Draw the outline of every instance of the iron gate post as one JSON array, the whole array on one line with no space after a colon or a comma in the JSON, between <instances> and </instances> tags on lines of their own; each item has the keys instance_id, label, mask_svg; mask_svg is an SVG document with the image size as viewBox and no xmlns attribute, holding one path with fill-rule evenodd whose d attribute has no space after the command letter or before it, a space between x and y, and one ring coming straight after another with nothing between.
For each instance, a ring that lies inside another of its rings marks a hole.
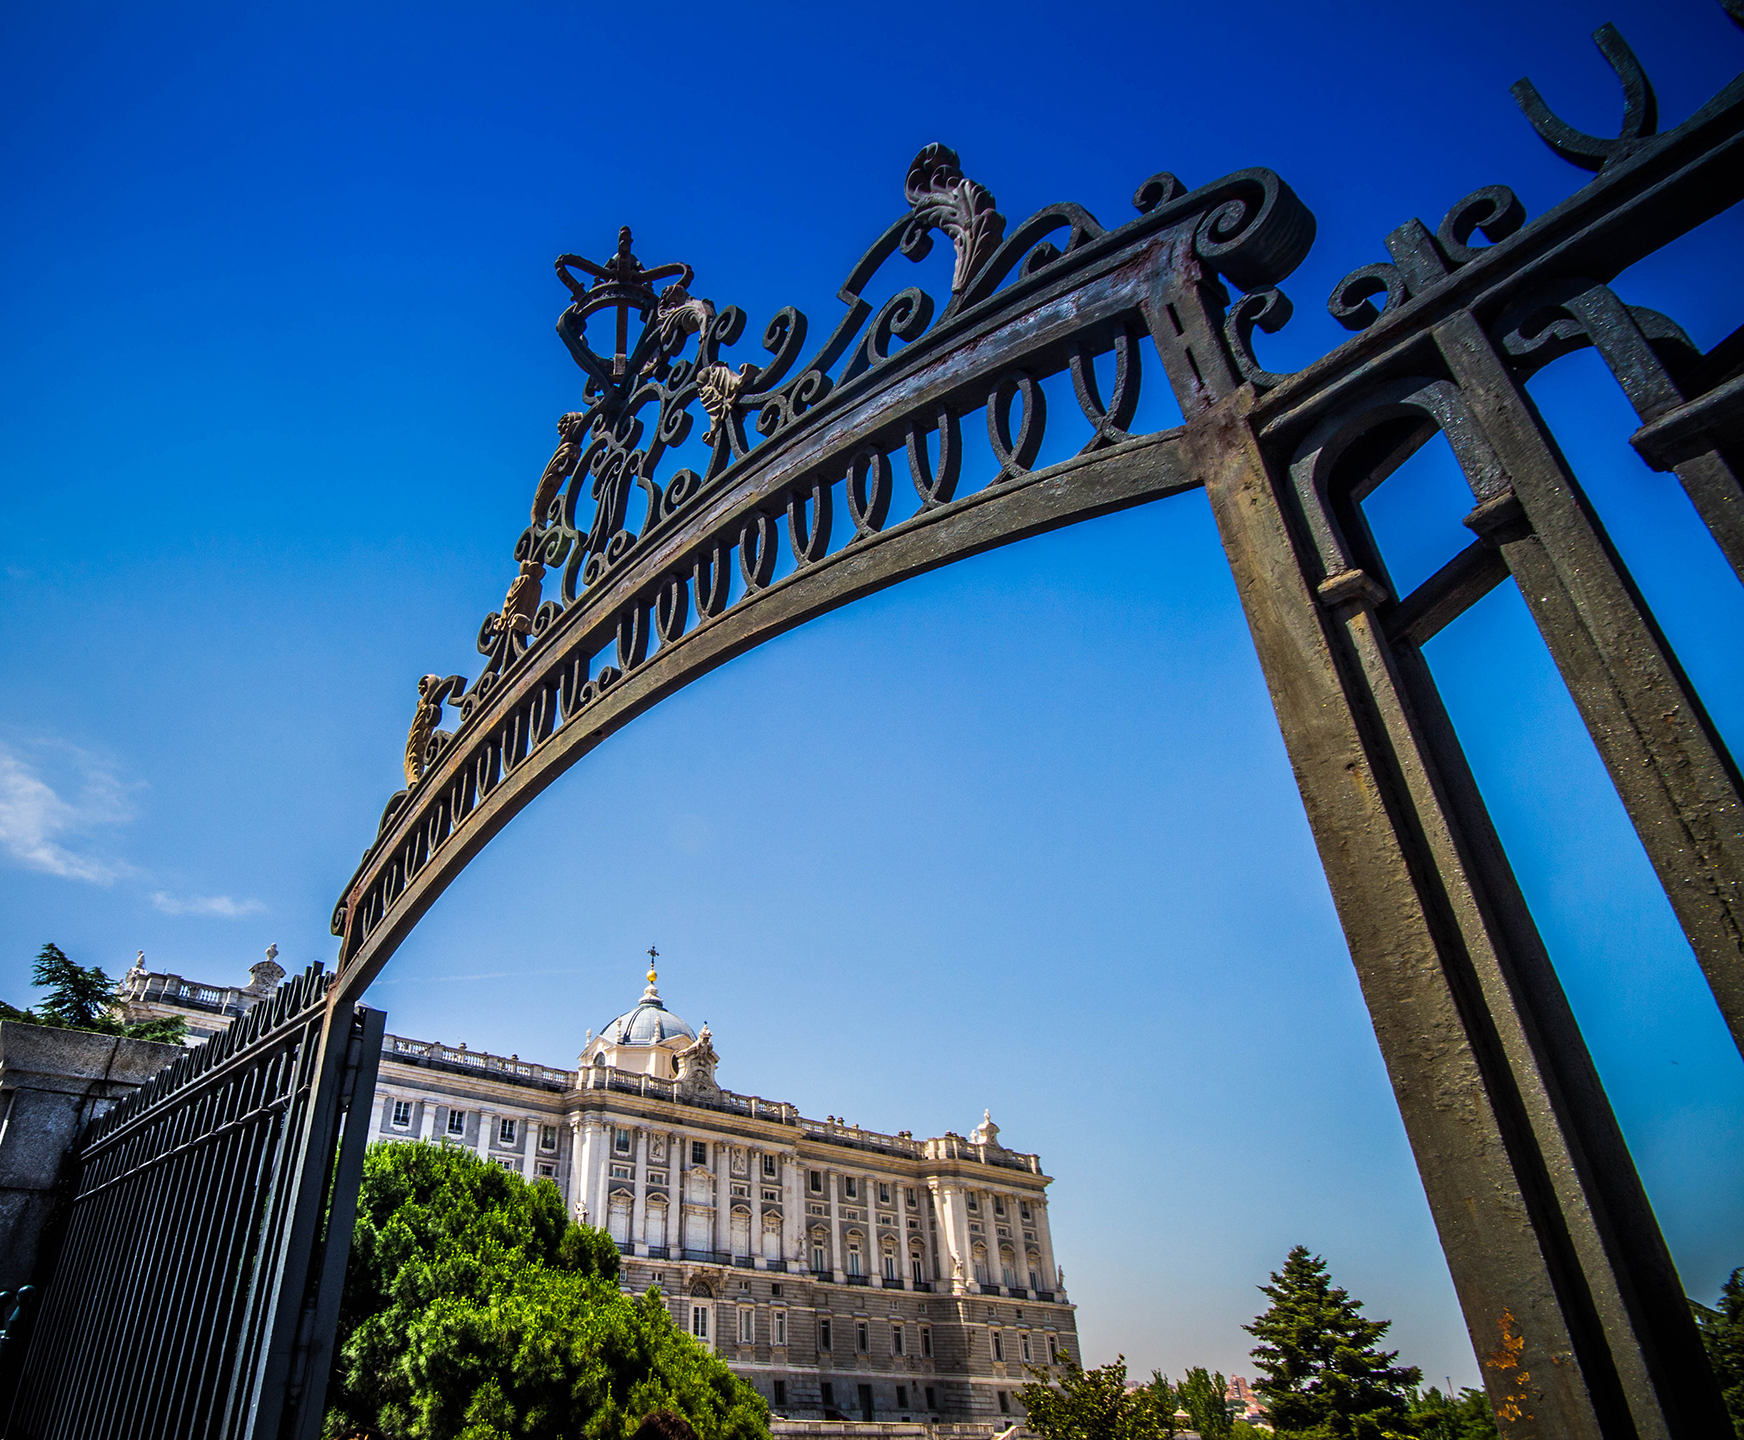
<instances>
[{"instance_id":1,"label":"iron gate post","mask_svg":"<svg viewBox=\"0 0 1744 1440\"><path fill-rule=\"evenodd\" d=\"M1476 1352L1505 1437L1568 1440L1699 1440L1724 1419L1670 1261L1594 1068L1415 642L1389 640L1374 612L1381 588L1355 570L1328 589L1296 486L1274 475L1247 418L1253 392L1240 390L1189 427L1188 436L1229 558L1288 751Z\"/></svg>"}]
</instances>

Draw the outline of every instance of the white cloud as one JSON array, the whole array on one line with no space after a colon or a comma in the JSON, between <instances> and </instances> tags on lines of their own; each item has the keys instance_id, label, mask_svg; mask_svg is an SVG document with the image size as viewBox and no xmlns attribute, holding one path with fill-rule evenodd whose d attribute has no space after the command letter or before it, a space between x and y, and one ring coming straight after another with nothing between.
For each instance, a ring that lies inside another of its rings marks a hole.
<instances>
[{"instance_id":1,"label":"white cloud","mask_svg":"<svg viewBox=\"0 0 1744 1440\"><path fill-rule=\"evenodd\" d=\"M163 913L179 916L186 915L231 919L236 919L264 912L267 908L264 903L256 899L237 900L225 895L179 897L160 890L151 895L152 905Z\"/></svg>"},{"instance_id":2,"label":"white cloud","mask_svg":"<svg viewBox=\"0 0 1744 1440\"><path fill-rule=\"evenodd\" d=\"M58 747L76 772L77 794L71 799L64 797L15 751L0 743L0 848L26 868L106 886L135 870L123 861L107 859L62 842L89 835L91 831L123 825L135 814L126 794L129 788L108 768L89 755L70 746Z\"/></svg>"}]
</instances>

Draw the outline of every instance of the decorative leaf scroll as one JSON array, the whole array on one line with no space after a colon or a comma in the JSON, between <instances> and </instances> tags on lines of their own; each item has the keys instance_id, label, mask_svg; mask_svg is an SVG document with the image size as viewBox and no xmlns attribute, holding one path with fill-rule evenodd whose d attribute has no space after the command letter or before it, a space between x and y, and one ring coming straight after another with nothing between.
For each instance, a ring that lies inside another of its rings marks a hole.
<instances>
[{"instance_id":1,"label":"decorative leaf scroll","mask_svg":"<svg viewBox=\"0 0 1744 1440\"><path fill-rule=\"evenodd\" d=\"M924 148L909 166L904 189L913 214L913 224L903 242L904 251L917 259L924 255L925 233L932 228L942 229L953 241L956 254L952 285L953 295L965 290L971 277L993 253L1004 236L1006 219L997 209L993 193L962 174L958 153L946 145L934 143Z\"/></svg>"}]
</instances>

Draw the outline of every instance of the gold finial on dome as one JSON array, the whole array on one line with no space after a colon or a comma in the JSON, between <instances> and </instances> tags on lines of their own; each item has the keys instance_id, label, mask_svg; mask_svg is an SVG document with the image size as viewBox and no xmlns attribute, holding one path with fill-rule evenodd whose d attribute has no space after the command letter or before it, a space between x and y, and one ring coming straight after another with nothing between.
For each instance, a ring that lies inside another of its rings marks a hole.
<instances>
[{"instance_id":1,"label":"gold finial on dome","mask_svg":"<svg viewBox=\"0 0 1744 1440\"><path fill-rule=\"evenodd\" d=\"M651 963L646 976L647 982L651 987L657 983L657 972L652 962L657 959L659 953L655 947L651 945L647 952L650 957Z\"/></svg>"}]
</instances>

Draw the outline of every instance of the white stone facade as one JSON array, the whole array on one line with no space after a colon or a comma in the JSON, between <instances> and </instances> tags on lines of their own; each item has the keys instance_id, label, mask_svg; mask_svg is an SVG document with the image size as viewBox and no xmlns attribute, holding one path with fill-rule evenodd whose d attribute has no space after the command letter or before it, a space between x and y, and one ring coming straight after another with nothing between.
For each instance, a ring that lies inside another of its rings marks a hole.
<instances>
[{"instance_id":1,"label":"white stone facade","mask_svg":"<svg viewBox=\"0 0 1744 1440\"><path fill-rule=\"evenodd\" d=\"M982 1422L1020 1413L1014 1392L1028 1380L1024 1367L1080 1360L1074 1317L1053 1252L1044 1175L1037 1156L1005 1148L989 1116L970 1133L923 1140L803 1117L795 1106L720 1089L712 1037L665 1009L651 970L641 1002L588 1037L574 1071L396 1036L386 1036L371 1119L371 1139L422 1139L462 1146L514 1172L557 1184L575 1218L606 1229L621 1249L623 1288L638 1294L658 1284L676 1320L767 1397L776 1413L797 1418ZM125 981L144 993L152 976L140 969ZM153 1013L175 1008L158 985Z\"/></svg>"}]
</instances>

